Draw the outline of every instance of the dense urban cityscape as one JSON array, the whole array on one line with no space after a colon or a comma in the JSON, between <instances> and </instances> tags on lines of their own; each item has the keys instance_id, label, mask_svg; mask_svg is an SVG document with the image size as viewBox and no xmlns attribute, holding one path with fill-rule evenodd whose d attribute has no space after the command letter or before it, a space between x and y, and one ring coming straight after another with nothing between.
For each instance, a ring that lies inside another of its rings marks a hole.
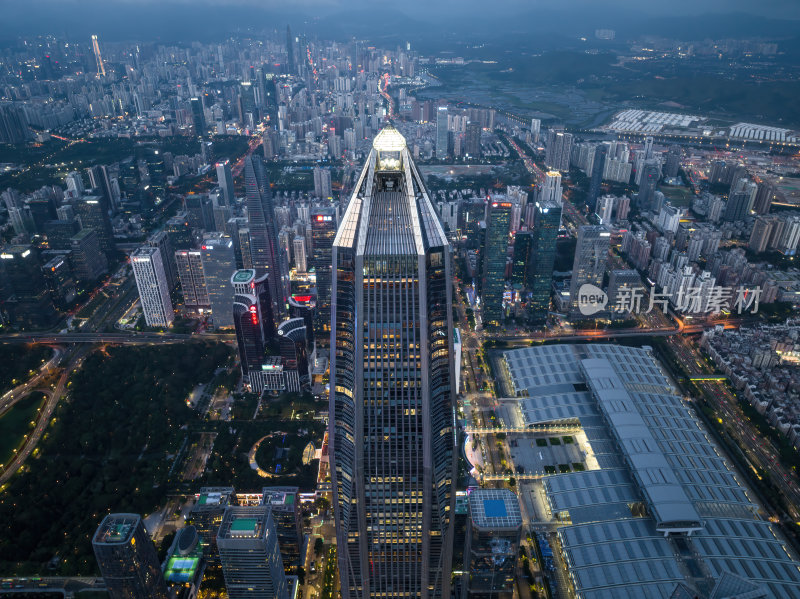
<instances>
[{"instance_id":1,"label":"dense urban cityscape","mask_svg":"<svg viewBox=\"0 0 800 599\"><path fill-rule=\"evenodd\" d=\"M295 8L247 0L81 3L35 2L7 8L0 43L0 597L140 599L658 599L800 598L800 161L800 5L770 0L757 10L746 2L678 1L670 11L611 0L601 7L579 0L556 7L502 0L493 10L475 2L409 5L407 14L381 2L371 5L313 1Z\"/></svg>"}]
</instances>

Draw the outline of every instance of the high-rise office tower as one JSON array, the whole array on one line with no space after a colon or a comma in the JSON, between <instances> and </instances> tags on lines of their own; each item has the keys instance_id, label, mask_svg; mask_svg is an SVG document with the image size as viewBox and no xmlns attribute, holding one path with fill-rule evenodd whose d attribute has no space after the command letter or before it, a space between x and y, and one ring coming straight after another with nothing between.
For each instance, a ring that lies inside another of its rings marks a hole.
<instances>
[{"instance_id":1,"label":"high-rise office tower","mask_svg":"<svg viewBox=\"0 0 800 599\"><path fill-rule=\"evenodd\" d=\"M231 274L236 270L236 265L232 239L227 236L204 237L201 247L201 251L204 279L215 329L234 327L232 311L234 294L230 281Z\"/></svg>"},{"instance_id":2,"label":"high-rise office tower","mask_svg":"<svg viewBox=\"0 0 800 599\"><path fill-rule=\"evenodd\" d=\"M58 310L66 310L77 295L77 290L74 277L65 253L61 255L57 255L49 259L42 267L42 272L44 276L46 287L51 299Z\"/></svg>"},{"instance_id":3,"label":"high-rise office tower","mask_svg":"<svg viewBox=\"0 0 800 599\"><path fill-rule=\"evenodd\" d=\"M164 226L164 230L169 237L171 246L176 250L181 249L188 249L192 248L194 244L188 213L184 212L180 212L175 216L169 219Z\"/></svg>"},{"instance_id":4,"label":"high-rise office tower","mask_svg":"<svg viewBox=\"0 0 800 599\"><path fill-rule=\"evenodd\" d=\"M288 74L295 74L296 70L295 58L294 53L294 41L291 34L290 26L287 24L286 37L287 63L287 70Z\"/></svg>"},{"instance_id":5,"label":"high-rise office tower","mask_svg":"<svg viewBox=\"0 0 800 599\"><path fill-rule=\"evenodd\" d=\"M607 264L610 241L610 232L603 226L584 225L579 228L570 287L570 294L571 310L574 315L578 315L578 297L580 288L585 284L592 284L601 289Z\"/></svg>"},{"instance_id":6,"label":"high-rise office tower","mask_svg":"<svg viewBox=\"0 0 800 599\"><path fill-rule=\"evenodd\" d=\"M538 143L541 130L541 120L535 118L531 120L531 126L530 128L532 140L534 143Z\"/></svg>"},{"instance_id":7,"label":"high-rise office tower","mask_svg":"<svg viewBox=\"0 0 800 599\"><path fill-rule=\"evenodd\" d=\"M545 159L545 164L548 168L559 171L568 171L569 169L573 140L572 134L561 131L550 129L548 133L548 138Z\"/></svg>"},{"instance_id":8,"label":"high-rise office tower","mask_svg":"<svg viewBox=\"0 0 800 599\"><path fill-rule=\"evenodd\" d=\"M119 198L113 190L107 167L102 165L96 165L86 169L87 174L92 188L97 190L101 193L107 210L119 210Z\"/></svg>"},{"instance_id":9,"label":"high-rise office tower","mask_svg":"<svg viewBox=\"0 0 800 599\"><path fill-rule=\"evenodd\" d=\"M105 77L106 73L103 59L102 58L99 46L99 41L97 35L93 35L91 36L94 55L96 60L97 74L99 76Z\"/></svg>"},{"instance_id":10,"label":"high-rise office tower","mask_svg":"<svg viewBox=\"0 0 800 599\"><path fill-rule=\"evenodd\" d=\"M174 256L185 307L191 311L205 310L211 306L205 281L202 259L202 252L198 250L177 250Z\"/></svg>"},{"instance_id":11,"label":"high-rise office tower","mask_svg":"<svg viewBox=\"0 0 800 599\"><path fill-rule=\"evenodd\" d=\"M508 489L476 489L470 494L468 500L469 514L464 555L464 568L466 572L464 599L511 599L514 595L514 585L517 561L522 530L522 519L518 496Z\"/></svg>"},{"instance_id":12,"label":"high-rise office tower","mask_svg":"<svg viewBox=\"0 0 800 599\"><path fill-rule=\"evenodd\" d=\"M67 220L55 220L46 222L43 228L47 241L48 248L52 250L66 250L70 249L71 243L71 238L81 230L80 223L75 219Z\"/></svg>"},{"instance_id":13,"label":"high-rise office tower","mask_svg":"<svg viewBox=\"0 0 800 599\"><path fill-rule=\"evenodd\" d=\"M174 251L168 234L164 231L159 231L150 236L147 241L147 245L159 249L165 272L167 276L167 281L170 291L174 290L177 286L178 282L178 276L174 256Z\"/></svg>"},{"instance_id":14,"label":"high-rise office tower","mask_svg":"<svg viewBox=\"0 0 800 599\"><path fill-rule=\"evenodd\" d=\"M222 193L224 200L226 206L231 207L235 205L234 185L230 163L228 159L216 163L216 169L217 181Z\"/></svg>"},{"instance_id":15,"label":"high-rise office tower","mask_svg":"<svg viewBox=\"0 0 800 599\"><path fill-rule=\"evenodd\" d=\"M598 198L595 207L595 212L601 224L608 226L611 222L614 208L616 201L616 196L610 195L605 195Z\"/></svg>"},{"instance_id":16,"label":"high-rise office tower","mask_svg":"<svg viewBox=\"0 0 800 599\"><path fill-rule=\"evenodd\" d=\"M513 205L503 196L495 196L490 199L487 206L485 252L483 259L481 294L481 305L484 325L499 326L504 320L503 297L505 289L505 280L506 260L508 247L510 222Z\"/></svg>"},{"instance_id":17,"label":"high-rise office tower","mask_svg":"<svg viewBox=\"0 0 800 599\"><path fill-rule=\"evenodd\" d=\"M241 370L244 378L255 388L259 388L258 372L264 362L264 359L269 342L275 335L275 325L266 274L257 274L254 269L243 269L235 271L231 279L234 291L234 297L232 310L237 339Z\"/></svg>"},{"instance_id":18,"label":"high-rise office tower","mask_svg":"<svg viewBox=\"0 0 800 599\"><path fill-rule=\"evenodd\" d=\"M330 169L327 168L315 167L313 172L314 184L314 192L317 197L324 199L332 198L332 191L331 174Z\"/></svg>"},{"instance_id":19,"label":"high-rise office tower","mask_svg":"<svg viewBox=\"0 0 800 599\"><path fill-rule=\"evenodd\" d=\"M94 230L97 233L100 244L101 250L109 256L116 251L112 226L110 218L106 209L104 201L98 196L84 196L76 201L73 205L76 215L81 222L82 228Z\"/></svg>"},{"instance_id":20,"label":"high-rise office tower","mask_svg":"<svg viewBox=\"0 0 800 599\"><path fill-rule=\"evenodd\" d=\"M539 190L538 201L543 204L556 204L561 205L562 201L562 195L561 174L557 171L547 171L544 180Z\"/></svg>"},{"instance_id":21,"label":"high-rise office tower","mask_svg":"<svg viewBox=\"0 0 800 599\"><path fill-rule=\"evenodd\" d=\"M446 159L449 152L448 108L445 106L439 106L436 115L436 157L441 160Z\"/></svg>"},{"instance_id":22,"label":"high-rise office tower","mask_svg":"<svg viewBox=\"0 0 800 599\"><path fill-rule=\"evenodd\" d=\"M20 106L10 103L0 104L0 143L16 144L25 142L30 136L30 131L27 126L27 122L23 111Z\"/></svg>"},{"instance_id":23,"label":"high-rise office tower","mask_svg":"<svg viewBox=\"0 0 800 599\"><path fill-rule=\"evenodd\" d=\"M65 183L67 187L67 191L75 196L78 197L84 194L85 188L83 180L79 172L75 171L66 175L65 179Z\"/></svg>"},{"instance_id":24,"label":"high-rise office tower","mask_svg":"<svg viewBox=\"0 0 800 599\"><path fill-rule=\"evenodd\" d=\"M105 255L101 252L98 238L96 232L90 229L83 229L74 235L70 240L71 257L70 259L75 276L78 281L84 283L94 283L103 275L108 272L108 262Z\"/></svg>"},{"instance_id":25,"label":"high-rise office tower","mask_svg":"<svg viewBox=\"0 0 800 599\"><path fill-rule=\"evenodd\" d=\"M147 326L154 327L169 327L175 319L165 270L161 258L160 252L156 247L142 246L131 255L131 262L140 298L141 305Z\"/></svg>"},{"instance_id":26,"label":"high-rise office tower","mask_svg":"<svg viewBox=\"0 0 800 599\"><path fill-rule=\"evenodd\" d=\"M119 513L106 515L91 540L95 556L109 595L111 599L167 599L168 593L155 548L145 529L140 516L136 514Z\"/></svg>"},{"instance_id":27,"label":"high-rise office tower","mask_svg":"<svg viewBox=\"0 0 800 599\"><path fill-rule=\"evenodd\" d=\"M741 221L749 214L748 208L751 198L749 192L745 190L741 190L730 193L723 215L723 220L729 222Z\"/></svg>"},{"instance_id":28,"label":"high-rise office tower","mask_svg":"<svg viewBox=\"0 0 800 599\"><path fill-rule=\"evenodd\" d=\"M465 144L465 153L471 158L481 158L481 126L479 122L469 122L466 127Z\"/></svg>"},{"instance_id":29,"label":"high-rise office tower","mask_svg":"<svg viewBox=\"0 0 800 599\"><path fill-rule=\"evenodd\" d=\"M378 134L334 240L332 302L330 410L331 467L342 598L363 599L371 597L449 598L453 532L455 455L453 426L454 392L451 249L404 138L390 126Z\"/></svg>"},{"instance_id":30,"label":"high-rise office tower","mask_svg":"<svg viewBox=\"0 0 800 599\"><path fill-rule=\"evenodd\" d=\"M332 249L337 230L336 211L334 207L315 207L311 209L312 253L311 265L315 270L317 294L317 317L315 327L316 337L323 346L327 344L331 324L330 319L331 291L332 265Z\"/></svg>"},{"instance_id":31,"label":"high-rise office tower","mask_svg":"<svg viewBox=\"0 0 800 599\"><path fill-rule=\"evenodd\" d=\"M212 232L216 227L214 216L214 208L212 199L206 194L200 194L190 193L184 197L183 204L189 226L193 229Z\"/></svg>"},{"instance_id":32,"label":"high-rise office tower","mask_svg":"<svg viewBox=\"0 0 800 599\"><path fill-rule=\"evenodd\" d=\"M249 269L253 268L252 251L250 240L250 233L249 228L239 228L236 240L238 241L241 255L241 265L243 269Z\"/></svg>"},{"instance_id":33,"label":"high-rise office tower","mask_svg":"<svg viewBox=\"0 0 800 599\"><path fill-rule=\"evenodd\" d=\"M219 557L216 545L216 537L226 509L235 497L235 491L233 487L202 487L196 496L196 500L191 511L191 523L204 541L203 546L204 554L209 563L213 565L219 565Z\"/></svg>"},{"instance_id":34,"label":"high-rise office tower","mask_svg":"<svg viewBox=\"0 0 800 599\"><path fill-rule=\"evenodd\" d=\"M756 213L761 215L769 213L773 201L775 197L776 190L775 186L771 183L764 181L758 185L758 189L753 208Z\"/></svg>"},{"instance_id":35,"label":"high-rise office tower","mask_svg":"<svg viewBox=\"0 0 800 599\"><path fill-rule=\"evenodd\" d=\"M646 136L644 143L644 159L649 160L653 158L653 148L654 138L650 136Z\"/></svg>"},{"instance_id":36,"label":"high-rise office tower","mask_svg":"<svg viewBox=\"0 0 800 599\"><path fill-rule=\"evenodd\" d=\"M305 242L305 237L299 236L295 236L292 245L293 247L294 263L297 273L307 273L307 260Z\"/></svg>"},{"instance_id":37,"label":"high-rise office tower","mask_svg":"<svg viewBox=\"0 0 800 599\"><path fill-rule=\"evenodd\" d=\"M245 158L244 169L252 263L257 272L268 274L270 297L274 307L273 313L278 317L285 313L285 300L288 295L288 281L281 269L281 258L272 196L264 164L260 156L250 155Z\"/></svg>"},{"instance_id":38,"label":"high-rise office tower","mask_svg":"<svg viewBox=\"0 0 800 599\"><path fill-rule=\"evenodd\" d=\"M275 523L281 555L285 570L290 573L295 567L300 566L301 550L303 539L301 523L301 513L298 487L266 487L262 489L263 498L262 503L270 506L273 519Z\"/></svg>"},{"instance_id":39,"label":"high-rise office tower","mask_svg":"<svg viewBox=\"0 0 800 599\"><path fill-rule=\"evenodd\" d=\"M520 290L525 288L528 268L528 262L530 257L533 244L533 231L518 231L514 237L514 243L512 273L512 283L515 289Z\"/></svg>"},{"instance_id":40,"label":"high-rise office tower","mask_svg":"<svg viewBox=\"0 0 800 599\"><path fill-rule=\"evenodd\" d=\"M590 209L594 210L598 198L600 194L602 181L608 150L608 144L600 144L595 148L594 159L592 167L589 191L587 199L587 204Z\"/></svg>"},{"instance_id":41,"label":"high-rise office tower","mask_svg":"<svg viewBox=\"0 0 800 599\"><path fill-rule=\"evenodd\" d=\"M192 114L192 123L195 130L195 135L200 136L205 136L208 128L205 116L202 98L195 97L190 99L191 110Z\"/></svg>"},{"instance_id":42,"label":"high-rise office tower","mask_svg":"<svg viewBox=\"0 0 800 599\"><path fill-rule=\"evenodd\" d=\"M307 335L304 318L291 318L281 323L277 328L277 335L286 381L286 390L290 392L300 392L301 386L308 383L309 376L306 346Z\"/></svg>"},{"instance_id":43,"label":"high-rise office tower","mask_svg":"<svg viewBox=\"0 0 800 599\"><path fill-rule=\"evenodd\" d=\"M7 311L14 325L21 329L46 328L55 325L57 315L41 269L42 262L37 249L28 245L16 245L4 247L0 253L0 288L3 292L3 310Z\"/></svg>"},{"instance_id":44,"label":"high-rise office tower","mask_svg":"<svg viewBox=\"0 0 800 599\"><path fill-rule=\"evenodd\" d=\"M530 292L528 318L531 323L538 324L545 322L550 308L553 269L556 255L556 244L562 216L562 204L559 196L558 201L537 201L534 216L533 238L530 256L528 260L528 276L526 285Z\"/></svg>"},{"instance_id":45,"label":"high-rise office tower","mask_svg":"<svg viewBox=\"0 0 800 599\"><path fill-rule=\"evenodd\" d=\"M653 208L657 185L661 175L661 167L657 160L650 159L643 162L641 176L639 180L639 192L637 198L638 206L640 210L649 210Z\"/></svg>"},{"instance_id":46,"label":"high-rise office tower","mask_svg":"<svg viewBox=\"0 0 800 599\"><path fill-rule=\"evenodd\" d=\"M276 528L269 504L258 506L228 506L219 529L216 540L224 576L229 599L289 599L289 590L280 553Z\"/></svg>"}]
</instances>

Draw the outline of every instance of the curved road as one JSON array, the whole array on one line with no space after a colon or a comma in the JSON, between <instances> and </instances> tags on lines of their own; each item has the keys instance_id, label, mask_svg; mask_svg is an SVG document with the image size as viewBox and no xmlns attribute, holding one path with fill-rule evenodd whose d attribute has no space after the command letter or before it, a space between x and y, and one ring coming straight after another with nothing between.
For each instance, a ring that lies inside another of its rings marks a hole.
<instances>
[{"instance_id":1,"label":"curved road","mask_svg":"<svg viewBox=\"0 0 800 599\"><path fill-rule=\"evenodd\" d=\"M35 376L29 380L6 392L0 399L0 415L12 407L13 405L33 391L40 390L49 394L51 389L37 389L41 382L59 362L63 354L63 349L59 347L53 347L54 353L50 360L43 365Z\"/></svg>"},{"instance_id":2,"label":"curved road","mask_svg":"<svg viewBox=\"0 0 800 599\"><path fill-rule=\"evenodd\" d=\"M58 402L63 395L68 380L74 369L78 367L89 349L88 345L82 347L76 351L59 379L54 391L44 390L49 396L44 408L40 411L39 418L33 431L29 436L25 445L8 467L0 475L0 486L4 485L24 463L33 451L46 430Z\"/></svg>"}]
</instances>

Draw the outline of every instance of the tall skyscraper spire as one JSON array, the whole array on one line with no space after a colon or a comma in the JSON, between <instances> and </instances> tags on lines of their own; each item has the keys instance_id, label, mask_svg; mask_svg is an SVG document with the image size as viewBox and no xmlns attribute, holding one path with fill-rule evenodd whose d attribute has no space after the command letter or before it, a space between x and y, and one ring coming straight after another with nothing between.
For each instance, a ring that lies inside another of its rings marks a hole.
<instances>
[{"instance_id":1,"label":"tall skyscraper spire","mask_svg":"<svg viewBox=\"0 0 800 599\"><path fill-rule=\"evenodd\" d=\"M99 48L98 37L97 35L91 35L92 41L93 51L95 55L97 66L97 74L100 76L105 77L106 75L104 64Z\"/></svg>"},{"instance_id":2,"label":"tall skyscraper spire","mask_svg":"<svg viewBox=\"0 0 800 599\"><path fill-rule=\"evenodd\" d=\"M453 533L455 457L453 419L455 388L453 348L451 248L403 137L389 126L377 135L333 244L330 429L332 478L342 596L346 599L365 599L369 597L449 598Z\"/></svg>"},{"instance_id":3,"label":"tall skyscraper spire","mask_svg":"<svg viewBox=\"0 0 800 599\"><path fill-rule=\"evenodd\" d=\"M287 40L286 44L287 48L287 69L289 74L295 74L296 70L295 62L294 49L294 42L291 34L291 30L289 25L287 25L286 36L287 34Z\"/></svg>"},{"instance_id":4,"label":"tall skyscraper spire","mask_svg":"<svg viewBox=\"0 0 800 599\"><path fill-rule=\"evenodd\" d=\"M285 313L285 301L287 297L286 280L281 268L280 250L271 192L265 166L260 156L250 155L245 158L244 169L252 264L258 273L268 273L270 294L275 308L275 316L280 317Z\"/></svg>"}]
</instances>

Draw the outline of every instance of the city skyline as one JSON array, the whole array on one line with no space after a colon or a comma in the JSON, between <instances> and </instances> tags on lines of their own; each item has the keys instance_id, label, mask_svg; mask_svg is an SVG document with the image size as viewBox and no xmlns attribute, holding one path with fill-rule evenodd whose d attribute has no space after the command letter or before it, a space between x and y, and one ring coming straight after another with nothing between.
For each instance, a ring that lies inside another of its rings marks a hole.
<instances>
[{"instance_id":1,"label":"city skyline","mask_svg":"<svg viewBox=\"0 0 800 599\"><path fill-rule=\"evenodd\" d=\"M640 599L800 598L800 266L800 43L797 4L679 0L671 5L589 0L405 3L305 0L290 6L248 0L35 2L7 7L0 37L0 592L194 598L417 599Z\"/></svg>"}]
</instances>

